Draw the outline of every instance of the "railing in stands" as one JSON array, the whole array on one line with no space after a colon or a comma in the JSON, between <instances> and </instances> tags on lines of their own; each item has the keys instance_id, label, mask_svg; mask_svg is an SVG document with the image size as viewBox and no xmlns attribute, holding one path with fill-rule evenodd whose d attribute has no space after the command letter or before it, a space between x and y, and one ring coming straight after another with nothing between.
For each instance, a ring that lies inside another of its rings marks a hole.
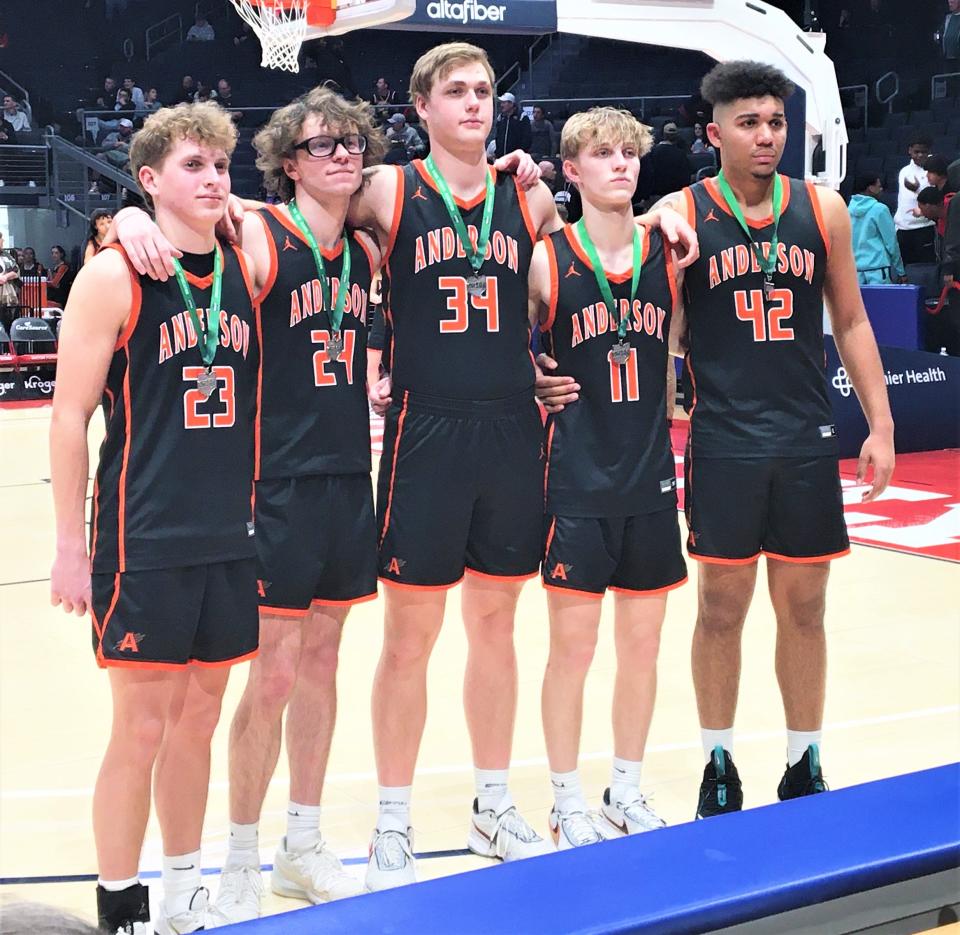
<instances>
[{"instance_id":1,"label":"railing in stands","mask_svg":"<svg viewBox=\"0 0 960 935\"><path fill-rule=\"evenodd\" d=\"M183 21L180 13L175 13L147 28L145 32L145 58L149 61L152 55L159 51L163 47L183 42ZM177 37L174 44L173 37Z\"/></svg>"},{"instance_id":2,"label":"railing in stands","mask_svg":"<svg viewBox=\"0 0 960 935\"><path fill-rule=\"evenodd\" d=\"M644 120L647 116L647 103L655 101L686 101L690 96L690 91L681 94L668 95L624 96L606 97L552 98L527 97L521 102L521 106L537 104L556 104L575 105L573 109L581 109L580 105L610 104L614 103L625 104L639 101L639 116Z\"/></svg>"},{"instance_id":3,"label":"railing in stands","mask_svg":"<svg viewBox=\"0 0 960 935\"><path fill-rule=\"evenodd\" d=\"M117 209L121 205L123 189L139 194L137 184L131 176L97 158L92 154L58 136L51 134L47 139L53 158L52 182L54 199L60 207L85 219L97 208ZM90 191L93 174L108 179L117 187L117 193L103 193Z\"/></svg>"},{"instance_id":4,"label":"railing in stands","mask_svg":"<svg viewBox=\"0 0 960 935\"><path fill-rule=\"evenodd\" d=\"M879 103L888 105L888 111L892 113L893 109L893 100L899 95L900 89L900 82L899 75L894 71L888 71L876 81L874 88L876 98ZM884 96L881 90L881 85L888 79L892 79L893 83L892 90L888 95Z\"/></svg>"},{"instance_id":5,"label":"railing in stands","mask_svg":"<svg viewBox=\"0 0 960 935\"><path fill-rule=\"evenodd\" d=\"M21 99L25 105L26 110L32 121L32 108L30 102L30 96L28 90L5 72L0 71L0 77L5 83L5 90L7 85L17 90Z\"/></svg>"},{"instance_id":6,"label":"railing in stands","mask_svg":"<svg viewBox=\"0 0 960 935\"><path fill-rule=\"evenodd\" d=\"M516 61L500 76L495 79L495 83L498 93L502 93L507 90L520 80L521 72L520 62ZM510 78L512 82L507 83Z\"/></svg>"},{"instance_id":7,"label":"railing in stands","mask_svg":"<svg viewBox=\"0 0 960 935\"><path fill-rule=\"evenodd\" d=\"M560 34L548 33L540 36L528 47L528 73L529 93L532 95L536 93L534 67L535 62L552 47L555 37Z\"/></svg>"},{"instance_id":8,"label":"railing in stands","mask_svg":"<svg viewBox=\"0 0 960 935\"><path fill-rule=\"evenodd\" d=\"M934 75L931 79L931 102L943 99L947 97L948 83L947 79L953 78L960 79L960 72L952 72L948 73L942 73Z\"/></svg>"},{"instance_id":9,"label":"railing in stands","mask_svg":"<svg viewBox=\"0 0 960 935\"><path fill-rule=\"evenodd\" d=\"M849 86L841 86L839 90L843 98L843 92L854 92L854 105L858 108L862 108L863 114L863 126L865 130L869 125L869 87L865 84L858 84Z\"/></svg>"},{"instance_id":10,"label":"railing in stands","mask_svg":"<svg viewBox=\"0 0 960 935\"><path fill-rule=\"evenodd\" d=\"M0 150L0 182L5 194L10 194L12 189L46 189L48 184L47 148L43 146L13 145L4 145Z\"/></svg>"}]
</instances>

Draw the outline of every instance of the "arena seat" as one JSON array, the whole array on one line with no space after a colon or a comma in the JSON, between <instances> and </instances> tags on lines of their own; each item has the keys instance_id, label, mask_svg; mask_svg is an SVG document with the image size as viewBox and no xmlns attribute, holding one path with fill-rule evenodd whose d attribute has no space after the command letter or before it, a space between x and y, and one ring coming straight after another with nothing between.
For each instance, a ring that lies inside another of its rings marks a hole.
<instances>
[{"instance_id":1,"label":"arena seat","mask_svg":"<svg viewBox=\"0 0 960 935\"><path fill-rule=\"evenodd\" d=\"M392 933L480 935L563 935L700 932L757 920L769 920L771 932L777 914L809 908L816 912L830 908L830 902L897 884L920 886L923 880L937 885L960 865L960 763L747 811L719 819L690 823L594 846L447 877L233 926L237 932L296 935L321 931L329 935ZM950 903L949 890L936 889L934 906ZM849 930L831 925L819 930L839 932Z\"/></svg>"},{"instance_id":2,"label":"arena seat","mask_svg":"<svg viewBox=\"0 0 960 935\"><path fill-rule=\"evenodd\" d=\"M57 338L47 320L34 316L24 316L16 319L11 323L9 336L16 358L16 364L18 368L55 364L57 359Z\"/></svg>"}]
</instances>

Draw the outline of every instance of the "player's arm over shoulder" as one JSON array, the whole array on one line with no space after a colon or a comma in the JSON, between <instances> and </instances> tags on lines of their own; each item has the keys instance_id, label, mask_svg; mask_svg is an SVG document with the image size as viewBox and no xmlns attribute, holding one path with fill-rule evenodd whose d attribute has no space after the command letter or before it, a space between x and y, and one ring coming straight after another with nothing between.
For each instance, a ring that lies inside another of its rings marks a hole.
<instances>
[{"instance_id":1,"label":"player's arm over shoulder","mask_svg":"<svg viewBox=\"0 0 960 935\"><path fill-rule=\"evenodd\" d=\"M542 239L534 247L528 273L528 311L531 327L546 319L550 300L550 282L549 259L546 245Z\"/></svg>"},{"instance_id":2,"label":"player's arm over shoulder","mask_svg":"<svg viewBox=\"0 0 960 935\"><path fill-rule=\"evenodd\" d=\"M390 240L398 198L400 194L400 180L402 172L395 166L380 165L364 169L362 186L352 197L346 221L351 228L371 228L386 250Z\"/></svg>"},{"instance_id":3,"label":"player's arm over shoulder","mask_svg":"<svg viewBox=\"0 0 960 935\"><path fill-rule=\"evenodd\" d=\"M130 270L119 250L109 249L100 252L82 267L75 280L64 311L58 344L57 384L55 394L55 404L77 407L89 416L99 403L111 359L120 337L133 324L139 311Z\"/></svg>"}]
</instances>

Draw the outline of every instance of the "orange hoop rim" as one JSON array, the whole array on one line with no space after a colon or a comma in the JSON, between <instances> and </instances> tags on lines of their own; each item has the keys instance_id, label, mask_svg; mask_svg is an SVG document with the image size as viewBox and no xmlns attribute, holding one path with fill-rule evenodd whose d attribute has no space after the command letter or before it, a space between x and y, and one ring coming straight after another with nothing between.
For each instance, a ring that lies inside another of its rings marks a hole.
<instances>
[{"instance_id":1,"label":"orange hoop rim","mask_svg":"<svg viewBox=\"0 0 960 935\"><path fill-rule=\"evenodd\" d=\"M251 6L260 7L276 7L286 10L297 8L305 8L306 16L306 23L308 27L330 27L336 20L336 0L246 0Z\"/></svg>"}]
</instances>

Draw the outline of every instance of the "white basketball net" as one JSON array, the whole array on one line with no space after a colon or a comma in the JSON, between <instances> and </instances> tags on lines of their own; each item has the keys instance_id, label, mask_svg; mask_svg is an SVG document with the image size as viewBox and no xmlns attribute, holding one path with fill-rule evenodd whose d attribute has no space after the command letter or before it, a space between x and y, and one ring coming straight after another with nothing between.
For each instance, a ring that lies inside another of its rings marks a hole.
<instances>
[{"instance_id":1,"label":"white basketball net","mask_svg":"<svg viewBox=\"0 0 960 935\"><path fill-rule=\"evenodd\" d=\"M298 55L305 37L307 0L238 0L230 0L238 13L251 27L261 43L262 53L261 66L298 73L299 69Z\"/></svg>"}]
</instances>

